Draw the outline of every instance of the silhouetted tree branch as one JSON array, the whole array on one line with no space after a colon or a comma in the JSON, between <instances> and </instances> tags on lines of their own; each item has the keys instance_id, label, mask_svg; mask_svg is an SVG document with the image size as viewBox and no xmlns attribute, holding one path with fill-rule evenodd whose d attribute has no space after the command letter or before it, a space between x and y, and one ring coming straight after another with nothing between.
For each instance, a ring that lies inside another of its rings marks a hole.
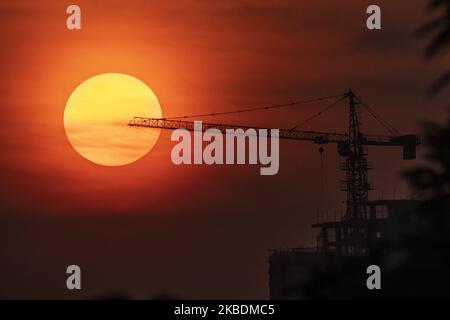
<instances>
[{"instance_id":1,"label":"silhouetted tree branch","mask_svg":"<svg viewBox=\"0 0 450 320\"><path fill-rule=\"evenodd\" d=\"M425 57L430 59L435 57L438 54L446 54L450 46L450 0L430 0L427 8L430 13L434 13L438 12L440 15L422 26L417 32L418 35L422 37L427 36L433 36L425 52ZM430 88L429 93L433 96L443 89L446 85L450 84L450 70L445 73L434 82Z\"/></svg>"}]
</instances>

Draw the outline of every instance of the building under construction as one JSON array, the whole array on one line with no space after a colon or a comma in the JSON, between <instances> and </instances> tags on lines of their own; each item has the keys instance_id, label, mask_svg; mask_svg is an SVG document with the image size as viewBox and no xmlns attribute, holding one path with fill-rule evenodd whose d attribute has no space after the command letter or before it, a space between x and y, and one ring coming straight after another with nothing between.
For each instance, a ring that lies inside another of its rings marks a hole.
<instances>
[{"instance_id":1,"label":"building under construction","mask_svg":"<svg viewBox=\"0 0 450 320\"><path fill-rule=\"evenodd\" d=\"M306 288L309 278L315 270L321 269L332 263L340 263L348 257L370 255L370 249L383 247L383 240L386 234L390 231L389 226L390 220L416 209L418 202L414 200L377 200L367 202L367 215L359 219L349 219L343 218L337 221L330 221L312 225L312 227L318 229L318 235L316 239L316 248L295 248L270 251L269 262L269 282L271 299L299 299L307 297Z\"/></svg>"}]
</instances>

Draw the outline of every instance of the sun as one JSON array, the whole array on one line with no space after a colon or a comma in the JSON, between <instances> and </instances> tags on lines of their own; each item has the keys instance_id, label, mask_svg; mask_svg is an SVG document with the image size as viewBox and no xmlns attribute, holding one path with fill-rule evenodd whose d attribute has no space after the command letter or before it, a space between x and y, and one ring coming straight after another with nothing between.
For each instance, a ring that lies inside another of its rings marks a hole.
<instances>
[{"instance_id":1,"label":"sun","mask_svg":"<svg viewBox=\"0 0 450 320\"><path fill-rule=\"evenodd\" d=\"M64 110L64 126L67 137L74 149L83 157L99 165L112 166L119 166L129 164L141 158L151 150L157 141L160 133L160 129L151 129L143 130L136 128L131 128L127 126L130 119L135 116L155 118L162 118L161 107L155 94L145 83L129 75L117 73L107 73L91 77L76 87L68 99Z\"/></svg>"}]
</instances>

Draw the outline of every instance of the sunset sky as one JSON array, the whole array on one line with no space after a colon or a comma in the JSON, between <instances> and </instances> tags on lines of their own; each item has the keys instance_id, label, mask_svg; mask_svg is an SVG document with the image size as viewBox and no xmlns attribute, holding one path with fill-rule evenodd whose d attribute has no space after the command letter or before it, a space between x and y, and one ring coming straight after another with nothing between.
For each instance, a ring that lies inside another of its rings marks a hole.
<instances>
[{"instance_id":1,"label":"sunset sky","mask_svg":"<svg viewBox=\"0 0 450 320\"><path fill-rule=\"evenodd\" d=\"M448 93L429 100L425 90L442 70L444 60L425 61L422 55L426 42L415 37L413 32L426 20L425 1L387 0L377 2L382 9L382 31L370 31L365 28L366 9L373 1L350 0L310 1L303 0L185 1L114 0L100 1L75 0L82 10L82 30L68 31L65 24L68 1L4 1L0 2L1 126L0 189L0 298L88 298L120 292L143 299L166 292L184 298L268 298L267 248L313 245L315 233L309 225L317 221L318 212L341 213L345 194L338 191L341 174L335 145L324 146L324 189L320 188L320 159L317 146L307 142L282 141L280 147L280 169L277 176L259 176L259 166L175 166L170 159L170 132L163 131L153 149L141 159L127 166L114 167L100 166L81 157L71 145L64 130L64 109L69 96L80 83L95 75L114 72L128 74L144 82L157 95L164 117L231 110L248 106L267 105L342 93L351 88L403 133L420 133L420 122L425 119L439 120L445 116L449 98ZM403 163L400 149L371 148L369 156L375 167L368 178L375 186L371 198L407 197L411 192L399 176L401 170L418 162ZM211 122L289 128L299 123L325 104L313 104L299 108L202 119ZM308 124L304 129L345 132L348 122L346 104L342 103L328 114ZM65 266L76 263L82 268L84 288L80 293L65 290ZM363 115L363 131L370 133L387 134L375 121Z\"/></svg>"}]
</instances>

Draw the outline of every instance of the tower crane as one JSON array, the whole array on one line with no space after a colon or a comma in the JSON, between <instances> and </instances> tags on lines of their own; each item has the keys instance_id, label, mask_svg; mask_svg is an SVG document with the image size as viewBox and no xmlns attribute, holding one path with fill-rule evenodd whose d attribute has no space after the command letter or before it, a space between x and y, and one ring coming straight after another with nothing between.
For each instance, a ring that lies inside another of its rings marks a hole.
<instances>
[{"instance_id":1,"label":"tower crane","mask_svg":"<svg viewBox=\"0 0 450 320\"><path fill-rule=\"evenodd\" d=\"M319 145L332 143L337 144L338 154L346 159L341 165L341 170L345 171L345 178L342 182L341 190L347 192L346 211L344 219L353 220L364 219L367 215L368 192L372 189L368 181L368 171L371 167L368 162L365 146L384 146L401 147L403 151L403 160L416 159L416 146L421 145L420 137L412 134L402 135L380 116L368 106L364 104L368 109L371 115L390 131L391 135L366 135L361 132L359 109L362 102L350 89L347 93L335 96L313 99L278 105L217 113L201 114L193 116L187 116L171 118L153 118L135 117L129 121L129 126L135 127L158 128L175 130L181 128L194 132L194 122L182 120L188 118L254 111L285 107L305 103L339 97L339 100L332 104L309 119L321 114L343 99L348 99L349 117L348 132L342 133L336 133L298 130L297 127L279 130L279 138L286 139L310 141ZM203 122L202 132L212 128L220 130L222 134L226 134L226 129L248 129L248 126L244 126ZM255 129L266 129L269 133L271 128L259 128L251 127Z\"/></svg>"}]
</instances>

